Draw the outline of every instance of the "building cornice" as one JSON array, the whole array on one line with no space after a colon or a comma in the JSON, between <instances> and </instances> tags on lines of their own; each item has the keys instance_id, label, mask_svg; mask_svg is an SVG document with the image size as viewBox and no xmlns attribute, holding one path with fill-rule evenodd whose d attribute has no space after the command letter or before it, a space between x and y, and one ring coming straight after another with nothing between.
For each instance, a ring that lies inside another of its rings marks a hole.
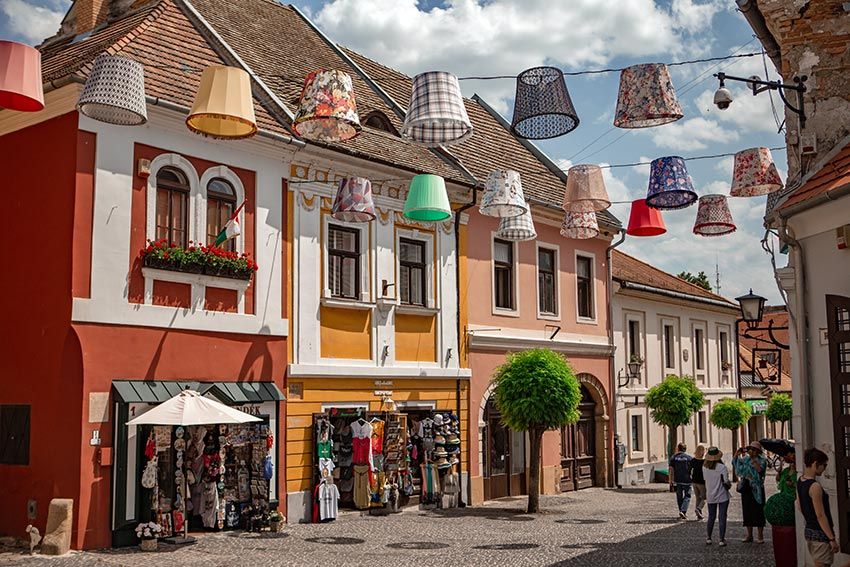
<instances>
[{"instance_id":1,"label":"building cornice","mask_svg":"<svg viewBox=\"0 0 850 567\"><path fill-rule=\"evenodd\" d=\"M524 336L517 333L490 332L472 329L467 334L470 348L478 350L519 351L540 348L547 348L571 356L606 357L612 356L614 351L613 345L609 343L607 337L599 337L598 342L577 337L572 337L562 340L549 339L545 337L534 337Z\"/></svg>"},{"instance_id":2,"label":"building cornice","mask_svg":"<svg viewBox=\"0 0 850 567\"><path fill-rule=\"evenodd\" d=\"M288 378L319 378L338 377L367 378L374 377L387 378L449 379L469 379L471 375L471 369L465 368L450 368L415 366L390 366L380 367L372 365L328 364L288 364Z\"/></svg>"}]
</instances>

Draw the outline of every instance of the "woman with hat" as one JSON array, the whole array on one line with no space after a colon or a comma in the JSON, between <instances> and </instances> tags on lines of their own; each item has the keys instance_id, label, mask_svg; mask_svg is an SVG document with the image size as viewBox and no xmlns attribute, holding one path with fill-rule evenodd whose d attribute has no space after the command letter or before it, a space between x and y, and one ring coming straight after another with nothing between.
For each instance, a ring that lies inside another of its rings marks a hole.
<instances>
[{"instance_id":1,"label":"woman with hat","mask_svg":"<svg viewBox=\"0 0 850 567\"><path fill-rule=\"evenodd\" d=\"M763 451L760 443L755 441L746 447L739 449L733 461L733 465L739 478L737 490L741 495L743 512L743 524L747 530L747 535L742 542L747 543L753 542L753 527L757 528L757 536L756 543L764 544L763 531L765 525L764 508L765 499L764 482L766 474L766 459L762 456Z\"/></svg>"},{"instance_id":2,"label":"woman with hat","mask_svg":"<svg viewBox=\"0 0 850 567\"><path fill-rule=\"evenodd\" d=\"M722 453L717 447L711 446L706 452L702 471L705 484L705 496L708 507L707 538L706 545L712 544L712 535L715 521L719 521L719 546L726 546L725 537L728 507L731 497L729 491L731 484L728 471L722 460Z\"/></svg>"}]
</instances>

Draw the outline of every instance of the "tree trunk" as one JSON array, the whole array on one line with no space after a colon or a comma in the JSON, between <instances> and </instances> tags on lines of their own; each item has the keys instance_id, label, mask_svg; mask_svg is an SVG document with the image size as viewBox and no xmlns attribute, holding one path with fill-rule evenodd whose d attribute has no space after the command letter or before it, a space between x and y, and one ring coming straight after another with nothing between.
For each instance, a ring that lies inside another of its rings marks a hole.
<instances>
[{"instance_id":1,"label":"tree trunk","mask_svg":"<svg viewBox=\"0 0 850 567\"><path fill-rule=\"evenodd\" d=\"M667 455L668 459L675 454L678 441L678 426L668 426L668 438Z\"/></svg>"},{"instance_id":2,"label":"tree trunk","mask_svg":"<svg viewBox=\"0 0 850 567\"><path fill-rule=\"evenodd\" d=\"M528 503L527 512L530 513L539 513L540 472L541 464L541 447L544 430L539 428L534 428L529 431L530 443L530 463L528 494Z\"/></svg>"}]
</instances>

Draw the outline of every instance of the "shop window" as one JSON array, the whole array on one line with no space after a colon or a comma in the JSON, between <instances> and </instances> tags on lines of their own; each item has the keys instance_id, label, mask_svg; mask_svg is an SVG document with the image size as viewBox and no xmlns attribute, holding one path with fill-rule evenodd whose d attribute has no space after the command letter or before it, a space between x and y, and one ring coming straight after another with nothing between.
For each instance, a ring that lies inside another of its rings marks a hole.
<instances>
[{"instance_id":1,"label":"shop window","mask_svg":"<svg viewBox=\"0 0 850 567\"><path fill-rule=\"evenodd\" d=\"M168 242L185 248L188 243L188 216L190 187L186 176L176 168L166 167L158 171L156 177L156 204L155 239L164 239Z\"/></svg>"},{"instance_id":2,"label":"shop window","mask_svg":"<svg viewBox=\"0 0 850 567\"><path fill-rule=\"evenodd\" d=\"M643 415L631 415L630 431L631 445L631 452L639 452L643 451Z\"/></svg>"},{"instance_id":3,"label":"shop window","mask_svg":"<svg viewBox=\"0 0 850 567\"><path fill-rule=\"evenodd\" d=\"M360 234L358 230L335 225L328 225L328 285L332 297L351 299L358 299L360 290L360 245L359 238Z\"/></svg>"},{"instance_id":4,"label":"shop window","mask_svg":"<svg viewBox=\"0 0 850 567\"><path fill-rule=\"evenodd\" d=\"M579 319L595 319L593 287L593 259L589 257L578 255L576 259L577 311Z\"/></svg>"},{"instance_id":5,"label":"shop window","mask_svg":"<svg viewBox=\"0 0 850 567\"><path fill-rule=\"evenodd\" d=\"M30 424L30 405L0 405L0 464L15 465L29 465Z\"/></svg>"},{"instance_id":6,"label":"shop window","mask_svg":"<svg viewBox=\"0 0 850 567\"><path fill-rule=\"evenodd\" d=\"M514 310L514 292L513 288L514 276L514 252L513 243L495 238L493 246L494 254L494 299L496 308L501 309Z\"/></svg>"},{"instance_id":7,"label":"shop window","mask_svg":"<svg viewBox=\"0 0 850 567\"><path fill-rule=\"evenodd\" d=\"M425 242L403 238L399 239L399 291L401 304L426 306L427 280L426 257Z\"/></svg>"},{"instance_id":8,"label":"shop window","mask_svg":"<svg viewBox=\"0 0 850 567\"><path fill-rule=\"evenodd\" d=\"M557 261L556 250L542 247L538 249L538 305L539 313L545 315L557 315Z\"/></svg>"},{"instance_id":9,"label":"shop window","mask_svg":"<svg viewBox=\"0 0 850 567\"><path fill-rule=\"evenodd\" d=\"M236 193L231 183L221 178L213 178L207 186L206 242L213 244L232 216L236 206ZM220 245L224 250L235 251L235 239L231 239Z\"/></svg>"}]
</instances>

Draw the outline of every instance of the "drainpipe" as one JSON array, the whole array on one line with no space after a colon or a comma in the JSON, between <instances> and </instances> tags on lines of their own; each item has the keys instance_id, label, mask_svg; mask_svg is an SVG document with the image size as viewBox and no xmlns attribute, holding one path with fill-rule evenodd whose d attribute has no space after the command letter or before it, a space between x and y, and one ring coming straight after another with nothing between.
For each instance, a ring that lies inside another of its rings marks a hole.
<instances>
[{"instance_id":1,"label":"drainpipe","mask_svg":"<svg viewBox=\"0 0 850 567\"><path fill-rule=\"evenodd\" d=\"M478 192L478 184L472 186L472 194L470 202L463 205L455 211L454 228L454 233L456 248L456 295L457 313L456 317L457 337L458 364L460 365L461 349L462 341L466 339L462 334L461 318L460 311L461 294L460 289L461 284L460 277L460 253L459 238L461 215L462 213L476 204ZM461 378L456 378L456 408L459 424L461 416ZM459 507L463 508L467 505L463 490L461 489ZM462 457L458 464L458 474L459 480L462 484ZM471 477L468 476L467 483L467 492L471 491ZM467 454L471 460L471 448L467 446ZM467 440L470 437L471 427L467 423L468 433ZM472 413L468 412L467 420L468 422Z\"/></svg>"},{"instance_id":2,"label":"drainpipe","mask_svg":"<svg viewBox=\"0 0 850 567\"><path fill-rule=\"evenodd\" d=\"M612 251L619 246L625 241L626 235L625 231L622 231L619 240L606 248L607 271L607 293L608 297L607 306L607 320L608 334L612 347L614 347L613 322L613 308L612 304L613 292L613 278ZM612 352L609 359L609 371L611 391L611 403L613 435L614 440L618 439L617 412L617 388L615 368L615 352L612 348ZM619 479L619 469L617 461L617 445L614 443L611 451L613 467L613 475L614 485L618 488L622 488Z\"/></svg>"}]
</instances>

